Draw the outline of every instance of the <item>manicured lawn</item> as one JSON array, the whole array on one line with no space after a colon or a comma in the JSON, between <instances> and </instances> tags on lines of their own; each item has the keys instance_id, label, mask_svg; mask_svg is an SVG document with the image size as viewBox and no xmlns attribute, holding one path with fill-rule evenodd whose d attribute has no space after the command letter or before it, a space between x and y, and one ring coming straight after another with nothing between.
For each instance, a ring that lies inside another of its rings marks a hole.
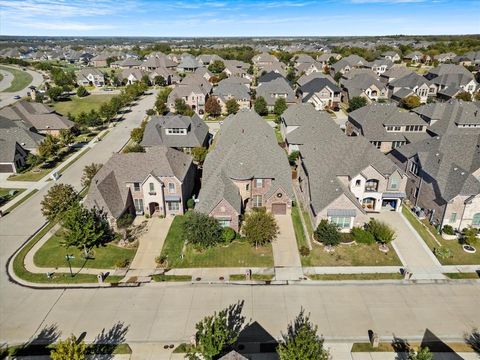
<instances>
[{"instance_id":1,"label":"manicured lawn","mask_svg":"<svg viewBox=\"0 0 480 360\"><path fill-rule=\"evenodd\" d=\"M10 201L12 200L26 190L27 189L9 188L0 188L0 206L2 206L6 204ZM9 193L11 191L15 191L15 194L11 196Z\"/></svg>"},{"instance_id":2,"label":"manicured lawn","mask_svg":"<svg viewBox=\"0 0 480 360\"><path fill-rule=\"evenodd\" d=\"M303 226L301 220L300 216L300 211L298 207L299 206L293 206L291 211L291 215L295 234L296 239L298 248L304 247L308 247Z\"/></svg>"},{"instance_id":3,"label":"manicured lawn","mask_svg":"<svg viewBox=\"0 0 480 360\"><path fill-rule=\"evenodd\" d=\"M341 244L335 247L335 251L331 253L325 252L323 246L314 243L310 255L301 257L303 267L304 266L402 266L401 262L392 247L389 244L390 251L386 254L382 252L378 249L378 244L369 245L363 244L359 244L345 245Z\"/></svg>"},{"instance_id":4,"label":"manicured lawn","mask_svg":"<svg viewBox=\"0 0 480 360\"><path fill-rule=\"evenodd\" d=\"M152 276L152 280L156 282L180 282L187 281L187 282L192 280L192 276L188 275L169 275L162 274L158 275L154 275Z\"/></svg>"},{"instance_id":5,"label":"manicured lawn","mask_svg":"<svg viewBox=\"0 0 480 360\"><path fill-rule=\"evenodd\" d=\"M69 101L62 101L54 103L53 105L56 111L61 114L66 116L69 113L76 116L82 112L89 112L92 110L98 111L103 103L107 102L115 95L109 94L102 94L100 95L90 95L86 97L80 98L76 96L72 96Z\"/></svg>"},{"instance_id":6,"label":"manicured lawn","mask_svg":"<svg viewBox=\"0 0 480 360\"><path fill-rule=\"evenodd\" d=\"M480 273L472 272L474 273L445 273L446 276L451 279L480 279Z\"/></svg>"},{"instance_id":7,"label":"manicured lawn","mask_svg":"<svg viewBox=\"0 0 480 360\"><path fill-rule=\"evenodd\" d=\"M446 345L454 352L473 352L471 346L463 342L452 342L444 343L440 341L435 342L431 342L426 344L432 352L444 352L445 346ZM395 352L395 350L391 343L387 342L380 342L378 348L373 348L370 343L353 343L352 347L351 352ZM417 342L408 342L411 349L418 350L421 344ZM422 343L424 346L426 345Z\"/></svg>"},{"instance_id":8,"label":"manicured lawn","mask_svg":"<svg viewBox=\"0 0 480 360\"><path fill-rule=\"evenodd\" d=\"M273 279L274 275L266 274L252 274L252 275L251 279L257 281L269 281ZM231 274L229 278L230 281L243 281L247 280L245 274Z\"/></svg>"},{"instance_id":9,"label":"manicured lawn","mask_svg":"<svg viewBox=\"0 0 480 360\"><path fill-rule=\"evenodd\" d=\"M92 249L93 255L93 259L86 260L82 256L82 250L74 248L67 249L61 245L63 230L59 230L56 234L49 239L34 255L34 262L36 266L43 267L69 267L65 257L66 254L75 256L70 261L72 267L80 267L104 269L111 269L115 268L117 263L127 260L131 261L135 255L136 249L128 249L119 247L113 244L106 244L108 245Z\"/></svg>"},{"instance_id":10,"label":"manicured lawn","mask_svg":"<svg viewBox=\"0 0 480 360\"><path fill-rule=\"evenodd\" d=\"M307 275L312 280L332 281L339 280L398 280L403 279L403 276L399 273L364 273L360 274L321 274Z\"/></svg>"},{"instance_id":11,"label":"manicured lawn","mask_svg":"<svg viewBox=\"0 0 480 360\"><path fill-rule=\"evenodd\" d=\"M48 173L52 171L53 168L45 169L37 167L35 168L27 171L23 173L19 173L12 175L8 177L8 180L15 181L38 181L48 174Z\"/></svg>"},{"instance_id":12,"label":"manicured lawn","mask_svg":"<svg viewBox=\"0 0 480 360\"><path fill-rule=\"evenodd\" d=\"M5 213L9 213L26 201L36 193L40 190L37 189L35 189L33 190L21 199L11 206L5 211Z\"/></svg>"},{"instance_id":13,"label":"manicured lawn","mask_svg":"<svg viewBox=\"0 0 480 360\"><path fill-rule=\"evenodd\" d=\"M441 258L437 256L438 259L442 265L480 265L480 244L480 240L476 243L477 252L473 254L466 253L463 249L462 246L458 240L444 240L437 232L435 228L428 223L428 220L424 220L420 221L405 205L401 208L403 214L425 242L433 253L435 248L444 247L449 249L451 253L451 256L447 258Z\"/></svg>"},{"instance_id":14,"label":"manicured lawn","mask_svg":"<svg viewBox=\"0 0 480 360\"><path fill-rule=\"evenodd\" d=\"M10 87L6 88L8 89L3 90L3 92L16 92L21 90L28 86L33 80L32 76L28 73L19 69L2 66L0 66L0 69L8 72L12 73L13 77L14 77Z\"/></svg>"},{"instance_id":15,"label":"manicured lawn","mask_svg":"<svg viewBox=\"0 0 480 360\"><path fill-rule=\"evenodd\" d=\"M173 268L208 267L242 267L246 266L255 267L269 267L273 266L273 255L271 245L263 247L256 248L243 241L235 241L227 246L219 246L201 251L195 250L192 246L187 245L182 260L182 251L184 244L184 240L182 237L182 224L184 220L184 216L176 216L172 223L166 238L164 246L160 255L167 257L168 267Z\"/></svg>"}]
</instances>

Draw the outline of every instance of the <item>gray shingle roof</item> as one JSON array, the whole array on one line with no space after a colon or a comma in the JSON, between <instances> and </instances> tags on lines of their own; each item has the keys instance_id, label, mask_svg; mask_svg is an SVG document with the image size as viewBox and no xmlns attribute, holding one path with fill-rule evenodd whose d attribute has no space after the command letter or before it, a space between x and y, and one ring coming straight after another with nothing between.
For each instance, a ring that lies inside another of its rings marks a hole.
<instances>
[{"instance_id":1,"label":"gray shingle roof","mask_svg":"<svg viewBox=\"0 0 480 360\"><path fill-rule=\"evenodd\" d=\"M299 88L303 95L302 101L306 102L316 93L327 87L335 93L340 93L341 89L333 82L326 78L315 78Z\"/></svg>"},{"instance_id":2,"label":"gray shingle roof","mask_svg":"<svg viewBox=\"0 0 480 360\"><path fill-rule=\"evenodd\" d=\"M25 125L22 121L13 121L4 117L0 114L0 139L7 140L13 140L20 144L23 148L28 149L36 149L41 142L43 141L44 137L30 130L30 127Z\"/></svg>"},{"instance_id":3,"label":"gray shingle roof","mask_svg":"<svg viewBox=\"0 0 480 360\"><path fill-rule=\"evenodd\" d=\"M171 114L164 116L153 116L147 124L141 145L145 147L160 146L164 146L176 148L183 148L200 147L205 144L208 133L208 127L198 115L195 115L191 117ZM187 128L187 135L170 135L166 134L166 128Z\"/></svg>"},{"instance_id":4,"label":"gray shingle roof","mask_svg":"<svg viewBox=\"0 0 480 360\"><path fill-rule=\"evenodd\" d=\"M263 97L266 101L268 105L273 106L275 103L278 97L274 96L277 94L284 94L286 95L285 99L287 103L292 103L296 101L295 94L293 90L287 81L283 78L278 78L271 81L262 83L257 86L256 92L258 97Z\"/></svg>"},{"instance_id":5,"label":"gray shingle roof","mask_svg":"<svg viewBox=\"0 0 480 360\"><path fill-rule=\"evenodd\" d=\"M329 80L333 83L335 83L334 79L329 75L318 72L314 72L308 75L303 75L297 80L297 84L300 86L302 86L314 79L319 78L325 78Z\"/></svg>"},{"instance_id":6,"label":"gray shingle roof","mask_svg":"<svg viewBox=\"0 0 480 360\"><path fill-rule=\"evenodd\" d=\"M251 110L243 110L234 115L227 116L217 135L217 139L214 150L209 153L204 164L202 186L199 196L199 201L196 210L209 214L222 199L227 200L240 214L241 210L241 199L238 188L230 179L251 179L255 178L272 179L272 185L265 197L269 197L281 187L293 200L293 194L290 169L285 152L278 146L274 132L264 119Z\"/></svg>"},{"instance_id":7,"label":"gray shingle roof","mask_svg":"<svg viewBox=\"0 0 480 360\"><path fill-rule=\"evenodd\" d=\"M238 83L226 82L223 80L219 82L217 87L213 89L213 94L218 97L225 101L229 98L233 97L238 100L249 100L250 98L249 90L247 86L243 84Z\"/></svg>"}]
</instances>

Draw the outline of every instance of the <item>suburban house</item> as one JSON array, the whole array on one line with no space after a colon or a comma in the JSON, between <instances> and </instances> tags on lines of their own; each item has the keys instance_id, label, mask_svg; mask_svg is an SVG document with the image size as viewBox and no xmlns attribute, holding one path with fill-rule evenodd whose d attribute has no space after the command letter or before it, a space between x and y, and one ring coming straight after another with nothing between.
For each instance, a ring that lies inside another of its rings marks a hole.
<instances>
[{"instance_id":1,"label":"suburban house","mask_svg":"<svg viewBox=\"0 0 480 360\"><path fill-rule=\"evenodd\" d=\"M380 75L384 73L394 65L393 61L386 59L378 59L371 62L369 62L364 65L365 67L370 69L378 75Z\"/></svg>"},{"instance_id":2,"label":"suburban house","mask_svg":"<svg viewBox=\"0 0 480 360\"><path fill-rule=\"evenodd\" d=\"M280 77L268 82L263 82L258 85L256 90L256 94L257 98L262 97L266 100L268 111L273 111L276 100L280 98L284 98L288 106L297 102L294 91L286 80L282 77Z\"/></svg>"},{"instance_id":3,"label":"suburban house","mask_svg":"<svg viewBox=\"0 0 480 360\"><path fill-rule=\"evenodd\" d=\"M199 67L201 68L197 68L193 74L198 77L198 76L203 78L207 81L211 81L210 80L214 75L213 73L209 71L206 67Z\"/></svg>"},{"instance_id":4,"label":"suburban house","mask_svg":"<svg viewBox=\"0 0 480 360\"><path fill-rule=\"evenodd\" d=\"M18 142L8 137L4 137L3 124L0 117L0 173L17 173L19 169L25 166L26 160L28 153Z\"/></svg>"},{"instance_id":5,"label":"suburban house","mask_svg":"<svg viewBox=\"0 0 480 360\"><path fill-rule=\"evenodd\" d=\"M326 53L319 55L316 60L324 66L329 64L330 60L332 59L333 62L341 59L342 56L340 54L332 53Z\"/></svg>"},{"instance_id":6,"label":"suburban house","mask_svg":"<svg viewBox=\"0 0 480 360\"><path fill-rule=\"evenodd\" d=\"M322 73L323 72L314 72L312 73L307 75L307 74L302 75L297 81L297 85L301 87L302 86L303 86L312 80L316 79L317 78L324 78L335 84L336 82L330 75Z\"/></svg>"},{"instance_id":7,"label":"suburban house","mask_svg":"<svg viewBox=\"0 0 480 360\"><path fill-rule=\"evenodd\" d=\"M22 101L13 105L0 109L0 116L15 122L20 123L31 132L39 133L44 135L49 134L53 136L58 136L61 130L69 130L76 124L67 118L55 112L54 108L44 104L34 102ZM27 150L31 150L31 146L27 146ZM20 145L24 146L20 140Z\"/></svg>"},{"instance_id":8,"label":"suburban house","mask_svg":"<svg viewBox=\"0 0 480 360\"><path fill-rule=\"evenodd\" d=\"M119 77L122 82L128 84L132 84L136 82L140 82L144 76L148 76L148 73L140 69L136 69L132 68L132 69L123 69Z\"/></svg>"},{"instance_id":9,"label":"suburban house","mask_svg":"<svg viewBox=\"0 0 480 360\"><path fill-rule=\"evenodd\" d=\"M227 117L218 133L214 149L207 155L203 168L202 186L196 210L214 217L219 220L222 226L229 226L238 232L240 225L240 216L245 212L257 207L263 207L275 214L288 214L292 205L293 193L290 167L285 152L278 146L274 131L270 125L261 117L252 110L243 110Z\"/></svg>"},{"instance_id":10,"label":"suburban house","mask_svg":"<svg viewBox=\"0 0 480 360\"><path fill-rule=\"evenodd\" d=\"M312 73L316 72L320 73L323 72L323 66L321 63L317 62L312 62L314 63L302 63L297 66L296 69L297 74L308 75Z\"/></svg>"},{"instance_id":11,"label":"suburban house","mask_svg":"<svg viewBox=\"0 0 480 360\"><path fill-rule=\"evenodd\" d=\"M363 97L370 101L377 101L381 99L386 99L388 95L387 87L375 77L368 74L359 74L348 80L341 80L341 84L347 95L348 102L354 97Z\"/></svg>"},{"instance_id":12,"label":"suburban house","mask_svg":"<svg viewBox=\"0 0 480 360\"><path fill-rule=\"evenodd\" d=\"M250 81L253 80L253 75L249 74L248 73L248 69L250 68L250 64L241 61L235 60L224 60L225 69L224 70L225 74L230 77L235 77L248 78Z\"/></svg>"},{"instance_id":13,"label":"suburban house","mask_svg":"<svg viewBox=\"0 0 480 360\"><path fill-rule=\"evenodd\" d=\"M334 74L338 72L344 74L355 68L359 68L364 66L364 65L368 63L365 59L357 55L353 54L351 55L346 57L331 65L331 69Z\"/></svg>"},{"instance_id":14,"label":"suburban house","mask_svg":"<svg viewBox=\"0 0 480 360\"><path fill-rule=\"evenodd\" d=\"M177 66L177 71L181 73L192 72L193 72L197 69L202 66L194 57L190 55L191 56L183 56L180 62Z\"/></svg>"},{"instance_id":15,"label":"suburban house","mask_svg":"<svg viewBox=\"0 0 480 360\"><path fill-rule=\"evenodd\" d=\"M383 59L389 60L393 62L396 62L401 61L401 57L400 56L397 52L393 51L388 51L383 53L379 56Z\"/></svg>"},{"instance_id":16,"label":"suburban house","mask_svg":"<svg viewBox=\"0 0 480 360\"><path fill-rule=\"evenodd\" d=\"M363 107L349 113L346 125L346 134L350 136L363 136L378 149L382 152L386 153L400 146L426 138L431 136L427 131L428 123L415 113L406 111L397 107L395 104L379 104L375 103Z\"/></svg>"},{"instance_id":17,"label":"suburban house","mask_svg":"<svg viewBox=\"0 0 480 360\"><path fill-rule=\"evenodd\" d=\"M113 68L125 69L140 68L143 62L140 60L133 58L126 58L126 59L119 61L114 62L110 64L110 67Z\"/></svg>"},{"instance_id":18,"label":"suburban house","mask_svg":"<svg viewBox=\"0 0 480 360\"><path fill-rule=\"evenodd\" d=\"M427 102L429 97L435 97L437 93L437 86L430 81L424 77L414 72L409 73L409 74L391 81L388 85L389 89L392 99L399 101L408 96L415 95L420 98L420 102L425 103Z\"/></svg>"},{"instance_id":19,"label":"suburban house","mask_svg":"<svg viewBox=\"0 0 480 360\"><path fill-rule=\"evenodd\" d=\"M454 64L442 64L437 67L430 70L430 72L424 76L437 86L438 90L438 96L445 99L449 99L454 97L460 92L465 91L472 94L477 90L478 83L476 81L474 75L463 66Z\"/></svg>"},{"instance_id":20,"label":"suburban house","mask_svg":"<svg viewBox=\"0 0 480 360\"><path fill-rule=\"evenodd\" d=\"M107 161L93 178L87 195L83 204L88 208L98 208L105 212L111 225L115 226L117 220L125 214L139 215L143 214L165 216L183 214L186 207L186 201L191 195L194 184L195 168L191 157L178 150L161 146L149 149L147 153L116 153Z\"/></svg>"},{"instance_id":21,"label":"suburban house","mask_svg":"<svg viewBox=\"0 0 480 360\"><path fill-rule=\"evenodd\" d=\"M316 110L334 109L338 109L341 99L341 90L335 83L324 77L315 78L297 89L297 95L304 103L307 102L312 104Z\"/></svg>"},{"instance_id":22,"label":"suburban house","mask_svg":"<svg viewBox=\"0 0 480 360\"><path fill-rule=\"evenodd\" d=\"M308 210L313 227L316 228L322 219L326 219L335 224L343 231L348 231L354 226L360 226L369 221L368 212L393 211L399 211L404 197L406 178L402 171L389 159L362 137L347 137L336 124L323 113L315 111L310 105L294 105L283 114L282 120L284 124L285 140L290 145L296 144L299 152L297 184L300 199Z\"/></svg>"},{"instance_id":23,"label":"suburban house","mask_svg":"<svg viewBox=\"0 0 480 360\"><path fill-rule=\"evenodd\" d=\"M155 82L155 78L159 76L163 78L165 81L166 85L170 85L175 82L178 82L180 78L174 71L166 68L159 68L161 67L151 70L148 75L149 79L152 84Z\"/></svg>"},{"instance_id":24,"label":"suburban house","mask_svg":"<svg viewBox=\"0 0 480 360\"><path fill-rule=\"evenodd\" d=\"M380 81L385 82L383 83L388 83L396 79L401 78L413 72L412 70L403 65L399 64L395 64L390 68L380 75Z\"/></svg>"},{"instance_id":25,"label":"suburban house","mask_svg":"<svg viewBox=\"0 0 480 360\"><path fill-rule=\"evenodd\" d=\"M90 64L94 67L106 67L108 66L107 62L108 56L103 54L100 54L96 56L92 58L91 57Z\"/></svg>"},{"instance_id":26,"label":"suburban house","mask_svg":"<svg viewBox=\"0 0 480 360\"><path fill-rule=\"evenodd\" d=\"M406 62L418 63L424 60L426 60L425 55L418 51L415 51L405 55L402 59Z\"/></svg>"},{"instance_id":27,"label":"suburban house","mask_svg":"<svg viewBox=\"0 0 480 360\"><path fill-rule=\"evenodd\" d=\"M173 114L169 114L164 116L152 116L150 121L146 125L141 145L148 150L150 148L160 146L165 146L180 150L186 153L191 153L192 148L199 147L207 147L209 138L208 127L202 119L196 113L191 117Z\"/></svg>"},{"instance_id":28,"label":"suburban house","mask_svg":"<svg viewBox=\"0 0 480 360\"><path fill-rule=\"evenodd\" d=\"M148 58L140 65L141 69L149 71L158 68L163 68L173 70L176 68L177 64L167 57L165 56L160 57L152 56Z\"/></svg>"},{"instance_id":29,"label":"suburban house","mask_svg":"<svg viewBox=\"0 0 480 360\"><path fill-rule=\"evenodd\" d=\"M264 73L274 72L279 74L284 77L288 76L287 75L287 72L285 64L281 62L277 61L272 64L264 65L260 68L259 69L259 73L263 74Z\"/></svg>"},{"instance_id":30,"label":"suburban house","mask_svg":"<svg viewBox=\"0 0 480 360\"><path fill-rule=\"evenodd\" d=\"M258 68L262 68L268 65L272 65L280 61L274 56L265 52L260 54L253 57L252 60L253 64Z\"/></svg>"},{"instance_id":31,"label":"suburban house","mask_svg":"<svg viewBox=\"0 0 480 360\"><path fill-rule=\"evenodd\" d=\"M178 99L183 99L188 106L198 115L203 115L205 112L205 103L210 91L209 89L205 89L202 85L190 85L178 84L172 91L169 95L167 101L167 105L170 111L175 112L175 101Z\"/></svg>"},{"instance_id":32,"label":"suburban house","mask_svg":"<svg viewBox=\"0 0 480 360\"><path fill-rule=\"evenodd\" d=\"M443 53L438 55L434 55L434 61L438 61L440 63L452 62L455 59L457 55L456 54L452 52L447 52L449 53Z\"/></svg>"},{"instance_id":33,"label":"suburban house","mask_svg":"<svg viewBox=\"0 0 480 360\"><path fill-rule=\"evenodd\" d=\"M459 231L470 226L480 228L480 134L467 134L449 133L407 145L394 151L390 154L392 159L399 164L408 175L407 196L412 204L423 209L431 222L442 227L448 225Z\"/></svg>"},{"instance_id":34,"label":"suburban house","mask_svg":"<svg viewBox=\"0 0 480 360\"><path fill-rule=\"evenodd\" d=\"M235 99L239 105L239 109L250 109L251 99L249 88L245 85L240 83L236 83L228 81L223 80L218 83L218 86L213 89L213 94L217 99L222 109L222 113L227 113L226 102L231 99Z\"/></svg>"},{"instance_id":35,"label":"suburban house","mask_svg":"<svg viewBox=\"0 0 480 360\"><path fill-rule=\"evenodd\" d=\"M99 70L95 68L83 68L76 73L77 81L78 85L86 86L90 86L101 87L105 85L105 78L103 73Z\"/></svg>"},{"instance_id":36,"label":"suburban house","mask_svg":"<svg viewBox=\"0 0 480 360\"><path fill-rule=\"evenodd\" d=\"M207 67L215 61L224 61L221 57L216 54L203 54L196 57L197 61L202 65Z\"/></svg>"},{"instance_id":37,"label":"suburban house","mask_svg":"<svg viewBox=\"0 0 480 360\"><path fill-rule=\"evenodd\" d=\"M446 102L440 102L424 105L414 109L412 111L420 116L428 125L428 131L429 131L436 135L442 135L448 133L480 134L480 103L476 102L465 102L460 100L452 99Z\"/></svg>"}]
</instances>

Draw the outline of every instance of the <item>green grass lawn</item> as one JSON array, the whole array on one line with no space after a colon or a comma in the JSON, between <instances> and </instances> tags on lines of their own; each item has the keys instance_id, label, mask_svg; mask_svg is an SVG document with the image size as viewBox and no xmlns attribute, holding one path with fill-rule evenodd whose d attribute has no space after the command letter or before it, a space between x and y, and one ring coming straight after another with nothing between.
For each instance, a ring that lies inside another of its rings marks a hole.
<instances>
[{"instance_id":1,"label":"green grass lawn","mask_svg":"<svg viewBox=\"0 0 480 360\"><path fill-rule=\"evenodd\" d=\"M425 342L420 343L416 342L408 342L411 349L415 349L417 352L420 345L428 346L431 352L445 352L445 345L450 348L454 352L473 352L472 347L464 342L452 342L444 343L441 341L437 341L435 342L428 342L425 344ZM353 343L352 347L351 352L395 352L395 350L391 343L387 342L380 342L378 347L374 348L370 343Z\"/></svg>"},{"instance_id":2,"label":"green grass lawn","mask_svg":"<svg viewBox=\"0 0 480 360\"><path fill-rule=\"evenodd\" d=\"M4 80L3 79L3 75L1 73L0 75L0 81Z\"/></svg>"},{"instance_id":3,"label":"green grass lawn","mask_svg":"<svg viewBox=\"0 0 480 360\"><path fill-rule=\"evenodd\" d=\"M23 173L20 173L14 174L8 177L8 180L13 181L38 181L48 174L48 173L52 171L52 168L46 169L41 168L39 167L35 167L35 168L27 171Z\"/></svg>"},{"instance_id":4,"label":"green grass lawn","mask_svg":"<svg viewBox=\"0 0 480 360\"><path fill-rule=\"evenodd\" d=\"M445 273L446 276L451 279L480 279L480 273L472 272L474 273Z\"/></svg>"},{"instance_id":5,"label":"green grass lawn","mask_svg":"<svg viewBox=\"0 0 480 360\"><path fill-rule=\"evenodd\" d=\"M82 112L89 112L92 110L98 111L103 103L107 102L115 95L111 94L102 94L100 95L91 95L81 98L76 96L72 96L69 101L62 101L54 103L53 106L57 112L65 116L69 113L75 116Z\"/></svg>"},{"instance_id":6,"label":"green grass lawn","mask_svg":"<svg viewBox=\"0 0 480 360\"><path fill-rule=\"evenodd\" d=\"M303 226L301 220L300 210L297 206L293 206L291 211L291 215L295 234L296 239L298 248L304 247L308 247Z\"/></svg>"},{"instance_id":7,"label":"green grass lawn","mask_svg":"<svg viewBox=\"0 0 480 360\"><path fill-rule=\"evenodd\" d=\"M378 249L378 244L368 245L364 244L340 245L336 246L334 252L330 253L325 252L323 246L314 243L310 255L301 257L303 267L304 266L402 266L401 262L392 247L389 244L390 251L386 254L382 252Z\"/></svg>"},{"instance_id":8,"label":"green grass lawn","mask_svg":"<svg viewBox=\"0 0 480 360\"><path fill-rule=\"evenodd\" d=\"M252 274L251 279L251 280L258 281L270 281L273 279L274 275L268 274ZM230 281L243 281L247 280L245 274L232 274L228 277Z\"/></svg>"},{"instance_id":9,"label":"green grass lawn","mask_svg":"<svg viewBox=\"0 0 480 360\"><path fill-rule=\"evenodd\" d=\"M0 206L2 206L6 204L10 201L12 200L26 190L27 189L9 188L0 188L0 198L2 198L2 200L0 200ZM15 191L15 194L11 196L9 193L9 192L13 190Z\"/></svg>"},{"instance_id":10,"label":"green grass lawn","mask_svg":"<svg viewBox=\"0 0 480 360\"><path fill-rule=\"evenodd\" d=\"M108 245L92 249L93 255L93 259L85 260L82 256L82 250L74 248L67 249L61 245L63 230L60 229L57 233L50 238L34 255L34 262L37 267L69 267L65 257L66 254L72 255L76 258L70 260L71 267L82 267L104 269L115 269L117 262L126 260L131 261L135 255L136 249L128 249L119 247L113 244L106 244Z\"/></svg>"},{"instance_id":11,"label":"green grass lawn","mask_svg":"<svg viewBox=\"0 0 480 360\"><path fill-rule=\"evenodd\" d=\"M404 278L400 273L363 273L361 274L321 274L307 275L312 280L332 281L339 280L399 280Z\"/></svg>"},{"instance_id":12,"label":"green grass lawn","mask_svg":"<svg viewBox=\"0 0 480 360\"><path fill-rule=\"evenodd\" d=\"M8 89L3 90L3 92L16 92L21 90L27 87L33 80L32 76L28 73L19 69L2 66L0 66L0 69L8 72L12 73L13 77L14 77L10 87L6 88Z\"/></svg>"},{"instance_id":13,"label":"green grass lawn","mask_svg":"<svg viewBox=\"0 0 480 360\"><path fill-rule=\"evenodd\" d=\"M480 265L480 251L477 250L477 252L473 254L466 253L463 249L462 246L458 240L445 240L439 235L434 227L430 225L426 219L421 222L406 206L402 206L402 212L403 214L425 242L433 253L435 248L444 247L448 248L452 255L448 258L441 258L437 256L438 259L442 265ZM480 250L480 245L480 241L477 241L476 247ZM432 236L427 230L428 229L433 234L434 238ZM440 247L438 243L441 243Z\"/></svg>"},{"instance_id":14,"label":"green grass lawn","mask_svg":"<svg viewBox=\"0 0 480 360\"><path fill-rule=\"evenodd\" d=\"M152 275L152 280L156 282L182 282L186 281L188 282L192 280L192 276L190 275L170 275L161 274L157 275Z\"/></svg>"},{"instance_id":15,"label":"green grass lawn","mask_svg":"<svg viewBox=\"0 0 480 360\"><path fill-rule=\"evenodd\" d=\"M208 267L242 267L246 266L255 267L269 267L273 266L273 255L271 245L257 248L253 247L248 243L244 241L235 241L228 246L219 246L201 251L196 250L191 246L187 244L183 260L181 257L184 241L182 237L182 224L184 220L184 216L176 216L173 221L166 238L164 246L160 255L167 257L168 267L173 268Z\"/></svg>"}]
</instances>

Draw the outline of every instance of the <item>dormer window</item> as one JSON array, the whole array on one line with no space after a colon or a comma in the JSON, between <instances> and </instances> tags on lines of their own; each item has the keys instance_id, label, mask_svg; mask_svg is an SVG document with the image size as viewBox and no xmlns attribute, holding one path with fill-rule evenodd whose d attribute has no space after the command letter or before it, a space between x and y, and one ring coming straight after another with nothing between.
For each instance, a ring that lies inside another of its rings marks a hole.
<instances>
[{"instance_id":1,"label":"dormer window","mask_svg":"<svg viewBox=\"0 0 480 360\"><path fill-rule=\"evenodd\" d=\"M173 183L169 183L168 185L168 189L169 193L175 193L175 184Z\"/></svg>"},{"instance_id":2,"label":"dormer window","mask_svg":"<svg viewBox=\"0 0 480 360\"><path fill-rule=\"evenodd\" d=\"M134 191L140 191L140 183L136 182L132 185L134 185Z\"/></svg>"},{"instance_id":3,"label":"dormer window","mask_svg":"<svg viewBox=\"0 0 480 360\"><path fill-rule=\"evenodd\" d=\"M387 133L388 132L399 131L401 130L401 127L399 126L390 125L386 126L386 128Z\"/></svg>"},{"instance_id":4,"label":"dormer window","mask_svg":"<svg viewBox=\"0 0 480 360\"><path fill-rule=\"evenodd\" d=\"M361 185L361 180L359 179L357 179L355 183L355 186L358 187Z\"/></svg>"},{"instance_id":5,"label":"dormer window","mask_svg":"<svg viewBox=\"0 0 480 360\"><path fill-rule=\"evenodd\" d=\"M170 128L166 129L166 134L169 135L185 135L187 132L187 130L183 128Z\"/></svg>"}]
</instances>

